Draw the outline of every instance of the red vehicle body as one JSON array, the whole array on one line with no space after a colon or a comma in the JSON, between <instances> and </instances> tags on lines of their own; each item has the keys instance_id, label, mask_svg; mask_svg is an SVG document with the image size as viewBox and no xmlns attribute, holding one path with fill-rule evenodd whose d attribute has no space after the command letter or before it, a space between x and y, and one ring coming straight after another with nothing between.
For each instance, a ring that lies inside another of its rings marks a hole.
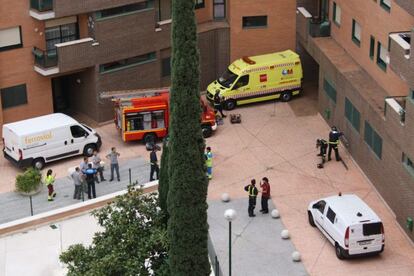
<instances>
[{"instance_id":1,"label":"red vehicle body","mask_svg":"<svg viewBox=\"0 0 414 276\"><path fill-rule=\"evenodd\" d=\"M113 100L115 104L115 125L120 131L124 141L142 140L147 143L155 141L158 138L163 138L168 134L169 118L169 90L165 90L160 92L154 93L154 95L142 97L136 96L137 97L132 96L124 98L114 98ZM215 114L211 107L201 100L202 111L201 126L203 132L203 136L206 138L212 135L212 133L217 127L215 120ZM141 90L140 93L146 92Z\"/></svg>"}]
</instances>

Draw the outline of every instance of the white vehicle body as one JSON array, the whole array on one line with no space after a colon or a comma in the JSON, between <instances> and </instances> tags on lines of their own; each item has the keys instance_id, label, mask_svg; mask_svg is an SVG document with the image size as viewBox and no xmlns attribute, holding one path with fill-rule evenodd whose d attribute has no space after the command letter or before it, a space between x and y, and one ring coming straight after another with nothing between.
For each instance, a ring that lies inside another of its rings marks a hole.
<instances>
[{"instance_id":1,"label":"white vehicle body","mask_svg":"<svg viewBox=\"0 0 414 276\"><path fill-rule=\"evenodd\" d=\"M308 207L308 215L310 224L317 227L335 247L337 257L341 259L346 257L359 255L376 254L381 253L384 248L384 230L382 222L372 209L357 196L352 194L340 195L324 198L311 202Z\"/></svg>"},{"instance_id":2,"label":"white vehicle body","mask_svg":"<svg viewBox=\"0 0 414 276\"><path fill-rule=\"evenodd\" d=\"M3 125L3 143L4 147L3 152L5 157L20 167L26 167L33 166L40 169L47 163L72 156L83 154L91 155L94 149L99 150L102 142L100 136L91 128L62 113L55 113L30 119L20 121Z\"/></svg>"}]
</instances>

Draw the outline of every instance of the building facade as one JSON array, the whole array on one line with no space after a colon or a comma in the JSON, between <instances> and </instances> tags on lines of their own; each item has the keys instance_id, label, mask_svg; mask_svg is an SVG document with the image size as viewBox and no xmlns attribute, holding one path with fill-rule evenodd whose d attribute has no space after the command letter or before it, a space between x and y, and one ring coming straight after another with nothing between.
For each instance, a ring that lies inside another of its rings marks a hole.
<instances>
[{"instance_id":1,"label":"building facade","mask_svg":"<svg viewBox=\"0 0 414 276\"><path fill-rule=\"evenodd\" d=\"M94 121L101 122L112 120L113 114L111 102L99 98L101 92L116 90L170 86L171 28L171 0L19 0L7 1L0 12L0 89L1 97L0 124L55 112L86 115ZM231 60L247 55L267 53L288 48L293 49L295 45L295 1L283 0L279 1L288 12L283 13L278 9L271 9L274 1L260 0L261 4L252 7L245 0L195 0L195 10L198 26L201 78L201 90L225 70ZM278 24L282 16L285 24Z\"/></svg>"},{"instance_id":2,"label":"building facade","mask_svg":"<svg viewBox=\"0 0 414 276\"><path fill-rule=\"evenodd\" d=\"M349 150L353 158L363 170L395 214L397 220L410 238L414 239L411 221L414 216L414 122L414 62L411 56L411 37L414 24L414 2L409 0L376 0L372 1L348 0L312 0L310 1L298 1L297 22L297 47L302 54L311 56L319 69L319 89L318 96L319 110L329 124L338 126L344 133L349 145Z\"/></svg>"}]
</instances>

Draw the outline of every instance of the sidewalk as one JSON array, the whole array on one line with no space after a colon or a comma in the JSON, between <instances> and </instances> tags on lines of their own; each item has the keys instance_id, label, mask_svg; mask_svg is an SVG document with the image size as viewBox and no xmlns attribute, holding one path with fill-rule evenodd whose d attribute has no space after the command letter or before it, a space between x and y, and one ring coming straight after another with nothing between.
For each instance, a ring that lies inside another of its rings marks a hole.
<instances>
[{"instance_id":1,"label":"sidewalk","mask_svg":"<svg viewBox=\"0 0 414 276\"><path fill-rule=\"evenodd\" d=\"M261 214L258 210L260 207L260 198L258 198L258 203L255 210L256 217L252 218L248 217L247 210L247 198L233 200L227 203L219 201L209 201L208 215L209 229L210 236L216 253L219 260L223 275L229 275L228 243L229 235L229 226L228 222L224 217L225 210L230 209L234 209L237 213L237 217L232 223L232 275L246 276L251 275L272 276L283 275L296 276L308 275L302 262L293 262L291 255L296 250L293 244L290 240L283 240L280 235L281 231L285 228L281 219L273 219L270 214ZM274 209L272 201L269 201L269 211Z\"/></svg>"},{"instance_id":2,"label":"sidewalk","mask_svg":"<svg viewBox=\"0 0 414 276\"><path fill-rule=\"evenodd\" d=\"M110 176L110 171L107 165L103 174L107 180L96 184L96 191L97 197L125 189L129 183L129 170L131 167L131 175L132 182L138 181L139 184L148 182L149 178L150 164L143 158L134 158L120 163L120 171L121 181L115 181L109 182ZM32 197L34 214L37 214L73 204L79 202L79 200L74 200L73 197L74 187L73 182L68 176L56 179L55 188L57 195L53 202L47 202L47 190L45 186L40 193ZM29 197L23 196L15 192L8 192L6 193L0 193L0 208L2 211L0 214L0 224L26 217L31 216L30 205L30 201ZM87 194L85 194L85 202L87 199Z\"/></svg>"}]
</instances>

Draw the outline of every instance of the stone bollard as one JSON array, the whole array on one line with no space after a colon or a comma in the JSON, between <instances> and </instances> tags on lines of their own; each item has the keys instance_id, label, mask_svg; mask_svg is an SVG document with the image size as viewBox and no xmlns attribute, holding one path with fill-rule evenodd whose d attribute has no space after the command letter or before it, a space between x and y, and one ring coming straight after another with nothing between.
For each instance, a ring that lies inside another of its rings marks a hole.
<instances>
[{"instance_id":1,"label":"stone bollard","mask_svg":"<svg viewBox=\"0 0 414 276\"><path fill-rule=\"evenodd\" d=\"M281 235L282 239L289 239L290 237L289 231L286 229L285 229L281 231Z\"/></svg>"},{"instance_id":2,"label":"stone bollard","mask_svg":"<svg viewBox=\"0 0 414 276\"><path fill-rule=\"evenodd\" d=\"M276 218L275 219L280 217L280 214L278 210L277 209L273 209L271 212L271 214L272 218Z\"/></svg>"},{"instance_id":3,"label":"stone bollard","mask_svg":"<svg viewBox=\"0 0 414 276\"><path fill-rule=\"evenodd\" d=\"M229 202L230 201L230 197L228 193L223 193L221 196L221 200L224 202Z\"/></svg>"},{"instance_id":4,"label":"stone bollard","mask_svg":"<svg viewBox=\"0 0 414 276\"><path fill-rule=\"evenodd\" d=\"M298 251L294 251L292 254L292 259L294 262L298 262L301 261L301 255Z\"/></svg>"}]
</instances>

